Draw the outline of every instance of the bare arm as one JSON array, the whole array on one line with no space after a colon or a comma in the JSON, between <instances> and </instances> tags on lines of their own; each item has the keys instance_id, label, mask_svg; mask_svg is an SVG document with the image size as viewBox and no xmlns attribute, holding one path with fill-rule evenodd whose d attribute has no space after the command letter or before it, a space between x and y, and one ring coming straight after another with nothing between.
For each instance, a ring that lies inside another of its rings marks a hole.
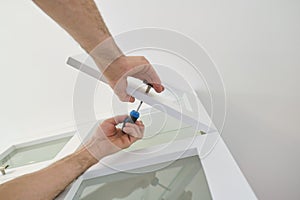
<instances>
[{"instance_id":1,"label":"bare arm","mask_svg":"<svg viewBox=\"0 0 300 200\"><path fill-rule=\"evenodd\" d=\"M95 164L101 159L106 156L128 147L143 136L144 126L139 120L134 124L126 124L126 132L129 134L124 134L120 129L114 127L128 116L118 116L116 117L105 120L98 128L91 139L79 150L59 161L43 169L33 173L22 176L0 185L0 197L7 200L19 200L28 199L32 200L49 199L54 199L59 194L75 179L90 167Z\"/></svg>"},{"instance_id":2,"label":"bare arm","mask_svg":"<svg viewBox=\"0 0 300 200\"><path fill-rule=\"evenodd\" d=\"M152 84L156 92L162 92L165 88L161 85L161 81L154 69L146 58L142 56L124 56L114 41L100 14L94 0L33 0L37 5L71 35L81 46L87 52L92 56L99 68L105 76L109 83L109 84L121 101L128 101L133 102L134 98L126 93L127 81L127 76L131 76L142 80Z\"/></svg>"},{"instance_id":3,"label":"bare arm","mask_svg":"<svg viewBox=\"0 0 300 200\"><path fill-rule=\"evenodd\" d=\"M98 10L94 0L37 0L33 0L39 7L53 19L75 39L87 52L91 51L100 43L111 36L108 29L105 24Z\"/></svg>"},{"instance_id":4,"label":"bare arm","mask_svg":"<svg viewBox=\"0 0 300 200\"><path fill-rule=\"evenodd\" d=\"M0 186L0 194L1 198L9 200L12 199L34 199L53 199L64 190L64 188L68 185L77 177L81 174L91 166L98 161L85 149L79 151L53 164L46 168L41 170L34 173L28 174L12 180Z\"/></svg>"}]
</instances>

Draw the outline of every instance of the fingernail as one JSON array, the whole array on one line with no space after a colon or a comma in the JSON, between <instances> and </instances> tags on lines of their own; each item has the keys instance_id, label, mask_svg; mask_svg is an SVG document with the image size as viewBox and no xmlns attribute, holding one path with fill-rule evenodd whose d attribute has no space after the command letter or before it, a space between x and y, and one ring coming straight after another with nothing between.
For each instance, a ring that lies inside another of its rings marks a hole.
<instances>
[{"instance_id":1,"label":"fingernail","mask_svg":"<svg viewBox=\"0 0 300 200\"><path fill-rule=\"evenodd\" d=\"M158 92L160 92L164 91L164 87L161 85L159 85L157 89L158 89Z\"/></svg>"},{"instance_id":2,"label":"fingernail","mask_svg":"<svg viewBox=\"0 0 300 200\"><path fill-rule=\"evenodd\" d=\"M132 104L135 100L135 98L131 96L129 100Z\"/></svg>"}]
</instances>

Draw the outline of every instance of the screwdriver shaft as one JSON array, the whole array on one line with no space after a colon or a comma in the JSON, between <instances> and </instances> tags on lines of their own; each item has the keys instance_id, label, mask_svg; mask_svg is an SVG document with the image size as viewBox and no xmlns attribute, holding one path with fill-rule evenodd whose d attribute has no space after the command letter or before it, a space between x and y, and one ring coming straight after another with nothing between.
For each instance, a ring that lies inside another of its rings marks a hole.
<instances>
[{"instance_id":1,"label":"screwdriver shaft","mask_svg":"<svg viewBox=\"0 0 300 200\"><path fill-rule=\"evenodd\" d=\"M149 83L145 92L147 94L148 94L151 88L151 86ZM136 111L139 111L140 108L143 103L143 101L141 101Z\"/></svg>"},{"instance_id":2,"label":"screwdriver shaft","mask_svg":"<svg viewBox=\"0 0 300 200\"><path fill-rule=\"evenodd\" d=\"M136 111L139 111L140 108L143 102L144 101L141 101Z\"/></svg>"}]
</instances>

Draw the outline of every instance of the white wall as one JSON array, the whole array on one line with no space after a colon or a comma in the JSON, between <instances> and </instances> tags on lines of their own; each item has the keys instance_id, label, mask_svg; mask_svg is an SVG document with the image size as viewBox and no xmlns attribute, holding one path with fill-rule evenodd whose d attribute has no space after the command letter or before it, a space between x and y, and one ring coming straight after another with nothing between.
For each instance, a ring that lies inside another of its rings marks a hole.
<instances>
[{"instance_id":1,"label":"white wall","mask_svg":"<svg viewBox=\"0 0 300 200\"><path fill-rule=\"evenodd\" d=\"M300 111L300 85L298 77L300 72L300 2L295 0L281 1L277 0L229 1L204 1L154 0L150 1L132 0L112 0L98 2L111 33L115 34L140 27L159 27L173 29L188 35L204 46L217 64L224 79L228 100L228 112L223 137L257 195L261 199L299 199L300 169L299 147L300 143L299 127ZM45 134L52 134L51 130L60 129L72 124L72 94L76 73L64 64L66 57L81 52L80 48L63 31L36 8L31 1L6 0L0 2L0 44L1 62L0 85L1 90L0 109L0 133L3 138L0 142L1 148L9 141Z\"/></svg>"},{"instance_id":2,"label":"white wall","mask_svg":"<svg viewBox=\"0 0 300 200\"><path fill-rule=\"evenodd\" d=\"M1 46L0 50L1 60L0 87L1 94L0 103L0 111L1 149L9 142L15 140L22 141L26 138L34 137L43 134L52 134L51 130L55 130L72 123L72 101L73 85L76 75L74 71L67 67L65 63L67 56L82 52L76 43L53 22L46 17L31 1L12 1L6 0L0 2L0 22L1 26L0 31L0 42Z\"/></svg>"}]
</instances>

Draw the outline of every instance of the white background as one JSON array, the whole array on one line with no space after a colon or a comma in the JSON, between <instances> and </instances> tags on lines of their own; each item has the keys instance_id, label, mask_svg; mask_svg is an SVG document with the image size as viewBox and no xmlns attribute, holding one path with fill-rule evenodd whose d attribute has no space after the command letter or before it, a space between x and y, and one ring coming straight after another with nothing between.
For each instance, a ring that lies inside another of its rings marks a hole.
<instances>
[{"instance_id":1,"label":"white background","mask_svg":"<svg viewBox=\"0 0 300 200\"><path fill-rule=\"evenodd\" d=\"M228 146L255 192L260 199L299 199L300 195L300 156L300 131L300 82L298 77L300 72L300 2L295 0L281 1L277 0L229 1L202 1L154 0L150 1L134 0L111 0L109 1L99 1L99 6L111 32L116 34L136 28L147 27L161 27L175 30L191 37L204 46L219 68L227 89L228 111L223 136ZM0 151L4 150L8 144L32 138L53 134L72 127L73 123L72 102L73 89L77 73L65 64L67 56L83 52L77 44L58 26L45 15L30 1L2 0L0 4L0 56L1 60L0 85Z\"/></svg>"}]
</instances>

